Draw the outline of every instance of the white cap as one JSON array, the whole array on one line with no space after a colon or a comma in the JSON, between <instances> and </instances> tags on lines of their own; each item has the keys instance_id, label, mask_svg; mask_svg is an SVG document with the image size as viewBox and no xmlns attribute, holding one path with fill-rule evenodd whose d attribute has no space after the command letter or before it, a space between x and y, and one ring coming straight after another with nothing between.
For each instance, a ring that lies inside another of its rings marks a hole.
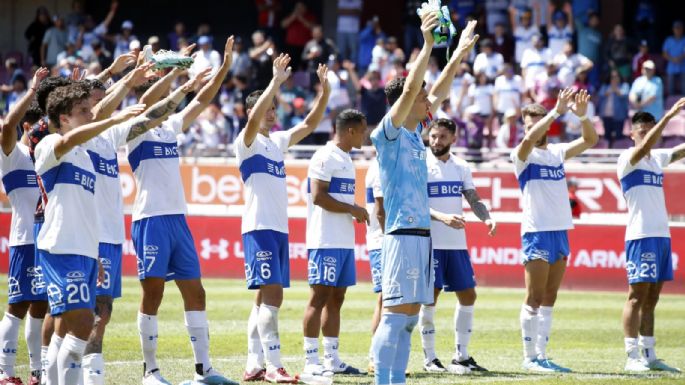
<instances>
[{"instance_id":1,"label":"white cap","mask_svg":"<svg viewBox=\"0 0 685 385\"><path fill-rule=\"evenodd\" d=\"M651 69L654 70L655 68L655 63L651 60L647 60L642 64L643 68Z\"/></svg>"},{"instance_id":2,"label":"white cap","mask_svg":"<svg viewBox=\"0 0 685 385\"><path fill-rule=\"evenodd\" d=\"M127 29L131 30L133 29L133 25L132 21L128 20L126 20L122 23L121 28L122 29Z\"/></svg>"},{"instance_id":3,"label":"white cap","mask_svg":"<svg viewBox=\"0 0 685 385\"><path fill-rule=\"evenodd\" d=\"M139 40L132 40L129 45L129 49L132 50L139 49L141 48L141 44Z\"/></svg>"}]
</instances>

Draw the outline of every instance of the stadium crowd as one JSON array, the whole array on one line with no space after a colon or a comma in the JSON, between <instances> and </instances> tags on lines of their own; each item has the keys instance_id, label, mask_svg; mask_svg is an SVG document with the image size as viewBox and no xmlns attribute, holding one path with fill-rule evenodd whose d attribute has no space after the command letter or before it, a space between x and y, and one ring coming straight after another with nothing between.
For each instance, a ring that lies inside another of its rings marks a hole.
<instances>
[{"instance_id":1,"label":"stadium crowd","mask_svg":"<svg viewBox=\"0 0 685 385\"><path fill-rule=\"evenodd\" d=\"M637 110L649 111L659 118L685 90L685 40L682 21L673 21L672 36L658 42L654 32L655 5L653 1L641 0L634 20L640 27L631 33L618 23L607 37L600 32L599 1L561 1L527 0L479 1L449 1L452 21L461 30L467 20L479 20L480 43L464 62L452 86L449 99L438 112L438 116L454 120L461 132L459 146L471 148L512 148L522 137L521 106L534 101L548 107L554 106L559 91L565 87L588 90L593 97L589 114L602 138L597 148L625 148L631 145L626 135L628 118ZM278 130L290 127L302 120L315 98L317 64L328 63L332 93L326 115L312 137L303 144L324 144L332 135L332 121L338 112L348 107L357 107L368 116L370 126L377 124L388 108L383 91L384 85L398 74L406 74L418 53L420 35L414 14L422 1L407 1L404 20L404 36L390 36L384 32L378 15L361 25L362 0L338 0L336 36L324 36L320 16L312 13L303 2L297 2L292 9L285 9L279 0L257 1L259 30L244 38L238 37L234 49L233 65L216 100L203 112L187 135L179 139L184 153L209 156L223 154L246 121L244 99L251 90L264 88L269 81L272 61L282 51L293 57L294 76L283 85L278 95ZM39 65L49 67L52 75L69 76L74 68L84 68L91 77L109 67L117 56L130 52L137 54L146 43L155 51L161 49L179 50L196 43L199 49L190 75L207 66L217 68L221 61L210 26L202 22L192 33L182 21L174 23L170 32L143 38L136 35L135 26L129 19L116 26L111 22L115 17L124 18L131 10L123 9L114 0L104 20L97 20L83 11L83 0L74 0L71 13L64 15L51 14L45 6L37 9L35 19L25 31L29 49L26 57L7 56L2 76L3 116L29 88L28 80ZM550 134L551 142L580 137L580 122L570 114L557 119ZM669 146L685 140L685 120L677 116L664 133ZM436 81L442 52L436 49L425 77L428 87ZM121 107L134 103L134 91Z\"/></svg>"}]
</instances>

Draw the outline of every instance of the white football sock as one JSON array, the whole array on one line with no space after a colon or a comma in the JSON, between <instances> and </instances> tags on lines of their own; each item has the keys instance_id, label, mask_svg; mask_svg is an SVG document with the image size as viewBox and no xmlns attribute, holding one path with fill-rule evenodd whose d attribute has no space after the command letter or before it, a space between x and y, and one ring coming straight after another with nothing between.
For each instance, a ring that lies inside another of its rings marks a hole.
<instances>
[{"instance_id":1,"label":"white football sock","mask_svg":"<svg viewBox=\"0 0 685 385\"><path fill-rule=\"evenodd\" d=\"M58 385L58 374L57 357L64 339L60 337L53 333L46 355L46 365L43 369L45 378L45 385Z\"/></svg>"},{"instance_id":2,"label":"white football sock","mask_svg":"<svg viewBox=\"0 0 685 385\"><path fill-rule=\"evenodd\" d=\"M468 353L468 346L471 337L474 312L474 306L464 306L457 304L455 311L455 333L456 357L459 362L467 359L470 357Z\"/></svg>"},{"instance_id":3,"label":"white football sock","mask_svg":"<svg viewBox=\"0 0 685 385\"><path fill-rule=\"evenodd\" d=\"M41 346L41 351L40 355L41 359L41 385L44 385L47 378L46 370L48 363L47 358L48 352L48 348L50 347L42 345L44 346Z\"/></svg>"},{"instance_id":4,"label":"white football sock","mask_svg":"<svg viewBox=\"0 0 685 385\"><path fill-rule=\"evenodd\" d=\"M269 371L272 371L282 367L280 351L280 340L278 330L278 314L279 308L264 304L260 305L258 320L258 328L263 350L265 354L266 362Z\"/></svg>"},{"instance_id":5,"label":"white football sock","mask_svg":"<svg viewBox=\"0 0 685 385\"><path fill-rule=\"evenodd\" d=\"M21 319L5 312L4 316L0 322L0 348L3 348L0 352L0 368L7 377L15 377L15 367L18 344L18 336L21 323Z\"/></svg>"},{"instance_id":6,"label":"white football sock","mask_svg":"<svg viewBox=\"0 0 685 385\"><path fill-rule=\"evenodd\" d=\"M105 385L105 363L101 353L93 353L83 357L82 361L83 381L84 385Z\"/></svg>"},{"instance_id":7,"label":"white football sock","mask_svg":"<svg viewBox=\"0 0 685 385\"><path fill-rule=\"evenodd\" d=\"M425 364L431 362L436 358L435 345L435 327L434 322L435 306L430 306L422 305L419 315L419 319L421 338L424 355Z\"/></svg>"},{"instance_id":8,"label":"white football sock","mask_svg":"<svg viewBox=\"0 0 685 385\"><path fill-rule=\"evenodd\" d=\"M190 339L194 357L196 364L202 364L203 374L212 367L209 355L209 338L208 323L206 315L206 311L184 311L185 323Z\"/></svg>"},{"instance_id":9,"label":"white football sock","mask_svg":"<svg viewBox=\"0 0 685 385\"><path fill-rule=\"evenodd\" d=\"M657 360L657 357L655 347L655 337L651 336L645 336L639 335L638 344L641 350L642 356L648 363L650 363Z\"/></svg>"},{"instance_id":10,"label":"white football sock","mask_svg":"<svg viewBox=\"0 0 685 385\"><path fill-rule=\"evenodd\" d=\"M70 334L67 334L64 339L57 356L58 378L59 384L63 385L70 384L79 384L82 378L82 374L81 365L83 354L87 345L87 341L78 338Z\"/></svg>"},{"instance_id":11,"label":"white football sock","mask_svg":"<svg viewBox=\"0 0 685 385\"><path fill-rule=\"evenodd\" d=\"M41 351L42 337L41 333L43 322L43 318L34 318L29 314L27 314L25 329L25 338L29 357L30 371L41 370Z\"/></svg>"},{"instance_id":12,"label":"white football sock","mask_svg":"<svg viewBox=\"0 0 685 385\"><path fill-rule=\"evenodd\" d=\"M541 359L546 359L546 349L549 342L551 331L552 321L553 307L549 306L540 306L538 312L539 316L538 335L536 341L536 349L537 357Z\"/></svg>"},{"instance_id":13,"label":"white football sock","mask_svg":"<svg viewBox=\"0 0 685 385\"><path fill-rule=\"evenodd\" d=\"M159 369L156 359L156 355L158 336L158 330L157 315L147 315L139 312L137 321L145 367L146 372L149 372L155 369Z\"/></svg>"},{"instance_id":14,"label":"white football sock","mask_svg":"<svg viewBox=\"0 0 685 385\"><path fill-rule=\"evenodd\" d=\"M636 338L626 337L625 339L624 337L625 351L626 353L629 358L638 359L640 358L640 354L638 346L638 338Z\"/></svg>"},{"instance_id":15,"label":"white football sock","mask_svg":"<svg viewBox=\"0 0 685 385\"><path fill-rule=\"evenodd\" d=\"M521 309L520 318L524 351L524 357L532 360L537 357L536 348L536 342L538 334L538 322L539 318L538 313L538 309L536 309L524 304Z\"/></svg>"},{"instance_id":16,"label":"white football sock","mask_svg":"<svg viewBox=\"0 0 685 385\"><path fill-rule=\"evenodd\" d=\"M342 362L339 357L338 353L339 341L339 337L329 337L323 336L322 340L323 344L324 352L324 366L328 368L332 368L340 365Z\"/></svg>"},{"instance_id":17,"label":"white football sock","mask_svg":"<svg viewBox=\"0 0 685 385\"><path fill-rule=\"evenodd\" d=\"M264 354L262 348L261 341L259 337L258 322L259 310L259 306L255 304L253 306L248 319L247 336L248 353L247 362L247 369L250 370L254 368L262 368L264 365Z\"/></svg>"},{"instance_id":18,"label":"white football sock","mask_svg":"<svg viewBox=\"0 0 685 385\"><path fill-rule=\"evenodd\" d=\"M305 352L305 365L320 365L319 358L319 353L318 355L319 349L318 338L304 337L304 344L303 344Z\"/></svg>"}]
</instances>

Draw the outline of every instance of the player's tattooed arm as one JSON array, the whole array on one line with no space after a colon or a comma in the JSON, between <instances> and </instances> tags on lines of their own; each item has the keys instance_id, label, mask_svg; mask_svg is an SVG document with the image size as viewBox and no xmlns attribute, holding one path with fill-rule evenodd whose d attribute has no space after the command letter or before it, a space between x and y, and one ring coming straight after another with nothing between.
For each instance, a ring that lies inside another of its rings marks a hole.
<instances>
[{"instance_id":1,"label":"player's tattooed arm","mask_svg":"<svg viewBox=\"0 0 685 385\"><path fill-rule=\"evenodd\" d=\"M528 156L532 151L540 139L542 139L549 129L551 125L558 116L565 114L568 110L568 106L575 91L570 88L566 88L559 93L555 108L535 123L533 125L526 133L521 142L515 150L517 156L520 161L525 162Z\"/></svg>"},{"instance_id":2,"label":"player's tattooed arm","mask_svg":"<svg viewBox=\"0 0 685 385\"><path fill-rule=\"evenodd\" d=\"M490 214L487 208L479 196L475 189L471 189L467 190L463 190L463 194L470 206L475 215L488 226L489 230L489 235L495 235L496 229L496 222L490 218Z\"/></svg>"},{"instance_id":3,"label":"player's tattooed arm","mask_svg":"<svg viewBox=\"0 0 685 385\"><path fill-rule=\"evenodd\" d=\"M661 136L663 130L670 120L678 114L685 106L685 98L681 98L667 111L662 119L658 121L656 125L651 129L648 132L640 144L635 146L631 155L630 161L631 165L635 165L650 152L654 145L657 143Z\"/></svg>"},{"instance_id":4,"label":"player's tattooed arm","mask_svg":"<svg viewBox=\"0 0 685 385\"><path fill-rule=\"evenodd\" d=\"M49 70L44 67L40 67L34 74L31 87L13 108L9 112L4 121L5 122L0 123L2 130L0 143L4 154L8 155L13 151L17 141L17 134L16 127L20 122L26 113L35 97L37 86L38 88L39 83L49 75Z\"/></svg>"}]
</instances>

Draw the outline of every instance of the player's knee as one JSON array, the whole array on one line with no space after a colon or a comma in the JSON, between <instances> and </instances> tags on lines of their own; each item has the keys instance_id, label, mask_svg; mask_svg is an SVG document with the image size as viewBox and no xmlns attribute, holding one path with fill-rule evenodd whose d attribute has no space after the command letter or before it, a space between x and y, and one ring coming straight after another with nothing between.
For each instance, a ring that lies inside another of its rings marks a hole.
<instances>
[{"instance_id":1,"label":"player's knee","mask_svg":"<svg viewBox=\"0 0 685 385\"><path fill-rule=\"evenodd\" d=\"M651 292L647 295L646 295L642 305L643 308L655 308L659 300L659 293L655 293Z\"/></svg>"},{"instance_id":2,"label":"player's knee","mask_svg":"<svg viewBox=\"0 0 685 385\"><path fill-rule=\"evenodd\" d=\"M537 308L541 305L543 301L544 293L540 291L541 292L534 292L528 293L528 294L526 298L526 304L534 308Z\"/></svg>"},{"instance_id":3,"label":"player's knee","mask_svg":"<svg viewBox=\"0 0 685 385\"><path fill-rule=\"evenodd\" d=\"M463 306L471 306L476 303L475 302L477 298L476 290L472 289L468 289L457 293L459 304Z\"/></svg>"},{"instance_id":4,"label":"player's knee","mask_svg":"<svg viewBox=\"0 0 685 385\"><path fill-rule=\"evenodd\" d=\"M335 306L339 308L341 307L344 301L345 297L345 291L337 290L330 294L328 301L326 303L332 306Z\"/></svg>"},{"instance_id":5,"label":"player's knee","mask_svg":"<svg viewBox=\"0 0 685 385\"><path fill-rule=\"evenodd\" d=\"M30 303L26 301L23 302L8 304L7 312L13 316L22 319L24 318L29 308Z\"/></svg>"},{"instance_id":6,"label":"player's knee","mask_svg":"<svg viewBox=\"0 0 685 385\"><path fill-rule=\"evenodd\" d=\"M309 301L309 305L317 309L322 309L327 303L330 296L328 290L318 290L313 290Z\"/></svg>"},{"instance_id":7,"label":"player's knee","mask_svg":"<svg viewBox=\"0 0 685 385\"><path fill-rule=\"evenodd\" d=\"M96 322L98 327L104 327L109 323L113 309L113 302L111 297L97 297L96 302L96 310L97 320Z\"/></svg>"}]
</instances>

